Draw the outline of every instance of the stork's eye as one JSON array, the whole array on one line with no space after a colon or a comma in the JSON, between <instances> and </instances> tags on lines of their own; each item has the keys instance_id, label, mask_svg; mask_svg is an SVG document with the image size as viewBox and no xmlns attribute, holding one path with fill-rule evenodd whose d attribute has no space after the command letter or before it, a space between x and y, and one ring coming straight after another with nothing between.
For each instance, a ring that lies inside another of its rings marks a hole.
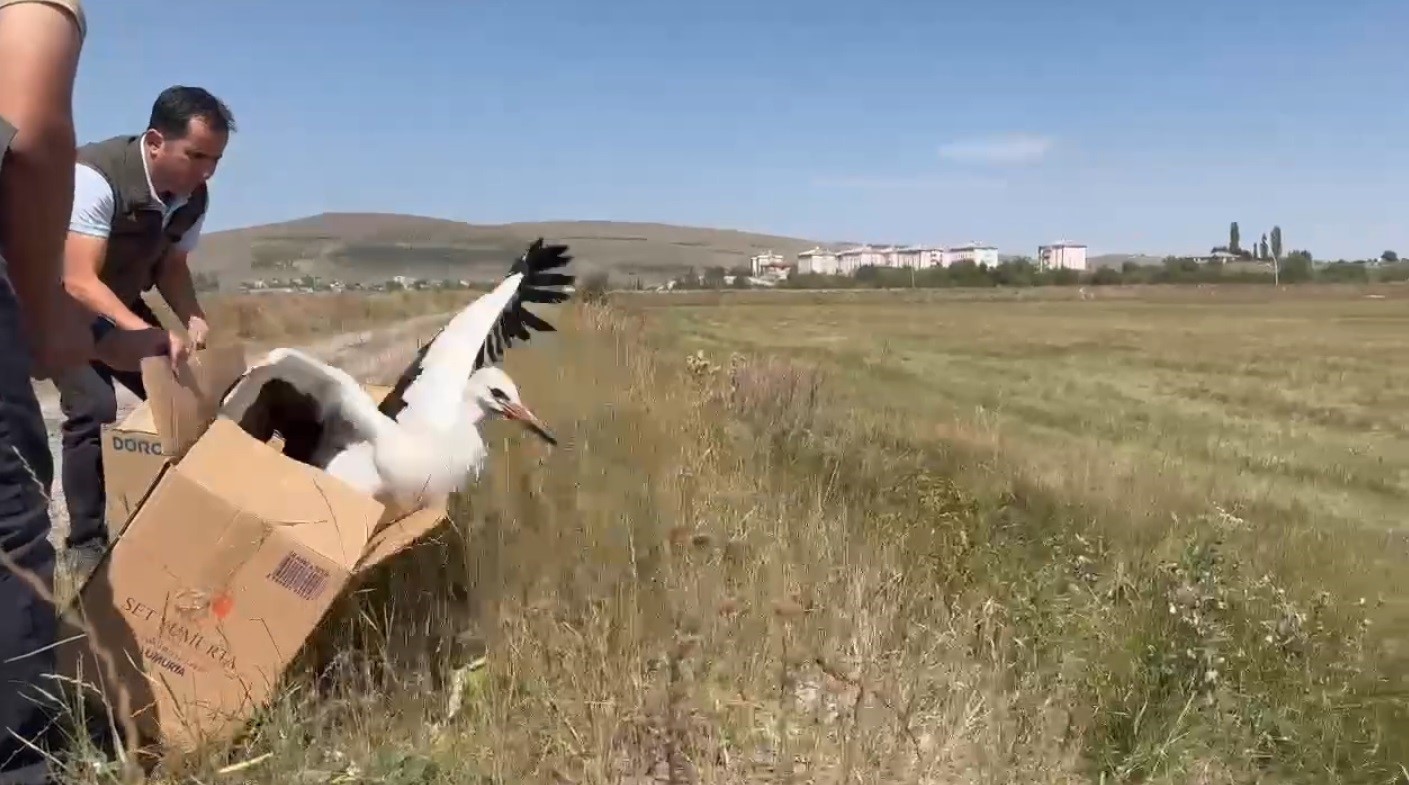
<instances>
[{"instance_id":1,"label":"stork's eye","mask_svg":"<svg viewBox=\"0 0 1409 785\"><path fill-rule=\"evenodd\" d=\"M502 402L508 400L508 395L501 389L493 386L490 390L491 395L497 400Z\"/></svg>"}]
</instances>

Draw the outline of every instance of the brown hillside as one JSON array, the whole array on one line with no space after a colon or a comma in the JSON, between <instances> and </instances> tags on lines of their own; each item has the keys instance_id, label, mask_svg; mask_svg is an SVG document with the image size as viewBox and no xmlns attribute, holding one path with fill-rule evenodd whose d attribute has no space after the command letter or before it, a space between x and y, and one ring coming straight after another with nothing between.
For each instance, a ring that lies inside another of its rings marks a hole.
<instances>
[{"instance_id":1,"label":"brown hillside","mask_svg":"<svg viewBox=\"0 0 1409 785\"><path fill-rule=\"evenodd\" d=\"M328 213L285 222L211 233L204 237L192 261L196 270L217 273L226 285L248 280L312 275L349 281L377 281L401 274L415 277L484 280L497 279L526 244L538 237L569 244L582 273L607 269L619 280L636 276L649 284L691 267L746 265L750 256L770 249L789 257L820 243L816 241L728 230L649 223L598 221L533 222L493 225L480 225L409 215L369 213Z\"/></svg>"}]
</instances>

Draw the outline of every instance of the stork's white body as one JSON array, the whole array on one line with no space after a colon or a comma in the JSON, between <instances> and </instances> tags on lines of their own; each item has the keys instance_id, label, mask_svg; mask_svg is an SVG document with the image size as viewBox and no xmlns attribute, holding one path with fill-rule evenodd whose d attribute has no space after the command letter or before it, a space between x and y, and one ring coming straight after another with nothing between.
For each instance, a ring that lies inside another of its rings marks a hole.
<instances>
[{"instance_id":1,"label":"stork's white body","mask_svg":"<svg viewBox=\"0 0 1409 785\"><path fill-rule=\"evenodd\" d=\"M314 464L325 466L325 471L389 506L410 509L440 501L468 481L478 480L488 456L487 448L478 430L479 421L483 416L480 410L462 406L465 415L451 424L450 428L427 427L413 419L401 426L393 437L376 441L362 439L340 449L325 447L314 455Z\"/></svg>"}]
</instances>

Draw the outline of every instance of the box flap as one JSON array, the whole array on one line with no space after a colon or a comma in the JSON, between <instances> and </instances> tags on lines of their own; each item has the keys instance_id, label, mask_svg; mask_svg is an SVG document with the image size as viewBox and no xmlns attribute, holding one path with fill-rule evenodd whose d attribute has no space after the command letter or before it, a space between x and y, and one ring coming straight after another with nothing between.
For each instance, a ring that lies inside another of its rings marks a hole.
<instances>
[{"instance_id":1,"label":"box flap","mask_svg":"<svg viewBox=\"0 0 1409 785\"><path fill-rule=\"evenodd\" d=\"M283 456L270 446L253 438L229 418L219 417L184 458L174 465L173 471L193 481L245 514L257 517L285 537L299 543L348 571L360 560L384 507L326 472Z\"/></svg>"},{"instance_id":2,"label":"box flap","mask_svg":"<svg viewBox=\"0 0 1409 785\"><path fill-rule=\"evenodd\" d=\"M155 435L157 433L153 413L149 403L143 401L124 418L111 428L130 433L138 433Z\"/></svg>"},{"instance_id":3,"label":"box flap","mask_svg":"<svg viewBox=\"0 0 1409 785\"><path fill-rule=\"evenodd\" d=\"M174 460L180 458L200 437L215 418L221 399L230 387L247 368L245 345L238 344L194 351L185 364L175 368L167 357L148 357L141 362L142 377L156 430L165 455Z\"/></svg>"},{"instance_id":4,"label":"box flap","mask_svg":"<svg viewBox=\"0 0 1409 785\"><path fill-rule=\"evenodd\" d=\"M442 506L415 511L388 525L373 537L355 568L355 572L362 572L375 566L408 547L427 534L447 518L447 511Z\"/></svg>"}]
</instances>

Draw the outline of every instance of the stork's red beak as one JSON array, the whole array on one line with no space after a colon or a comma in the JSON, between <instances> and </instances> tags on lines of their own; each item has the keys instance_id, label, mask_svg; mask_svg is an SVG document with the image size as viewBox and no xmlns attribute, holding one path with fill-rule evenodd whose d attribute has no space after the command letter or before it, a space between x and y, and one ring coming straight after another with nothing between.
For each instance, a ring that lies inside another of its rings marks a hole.
<instances>
[{"instance_id":1,"label":"stork's red beak","mask_svg":"<svg viewBox=\"0 0 1409 785\"><path fill-rule=\"evenodd\" d=\"M521 422L530 430L551 445L556 446L558 442L538 417L522 405L507 402L502 405L505 418Z\"/></svg>"}]
</instances>

